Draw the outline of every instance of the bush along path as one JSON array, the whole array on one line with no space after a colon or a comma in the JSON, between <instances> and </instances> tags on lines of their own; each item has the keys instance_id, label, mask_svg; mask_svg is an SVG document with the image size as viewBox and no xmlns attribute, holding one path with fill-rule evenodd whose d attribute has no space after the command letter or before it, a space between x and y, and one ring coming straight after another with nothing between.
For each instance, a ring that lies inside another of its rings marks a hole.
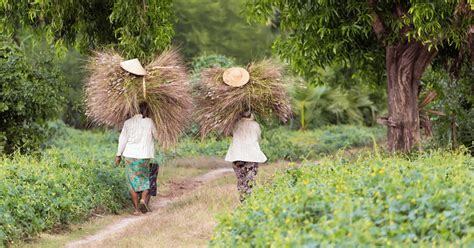
<instances>
[{"instance_id":1,"label":"bush along path","mask_svg":"<svg viewBox=\"0 0 474 248\"><path fill-rule=\"evenodd\" d=\"M150 207L152 211L166 206L178 198L185 193L194 190L200 186L225 174L233 172L232 168L219 168L210 171L203 175L195 177L187 181L180 183L174 183L170 190L170 194L166 196L159 196L155 201L151 200ZM115 234L124 230L133 224L138 223L157 214L158 213L153 212L138 216L131 216L125 217L111 224L102 230L95 234L87 237L83 239L71 242L65 245L65 247L93 247L95 243L99 242ZM161 227L153 227L158 229Z\"/></svg>"},{"instance_id":2,"label":"bush along path","mask_svg":"<svg viewBox=\"0 0 474 248\"><path fill-rule=\"evenodd\" d=\"M221 219L211 239L210 247L320 247L388 246L445 247L474 247L474 230L473 226L474 214L474 159L466 154L441 151L430 151L413 157L399 156L386 157L376 153L362 154L356 159L341 157L322 161L317 165L306 163L278 174L266 185L257 185L252 194L240 208Z\"/></svg>"}]
</instances>

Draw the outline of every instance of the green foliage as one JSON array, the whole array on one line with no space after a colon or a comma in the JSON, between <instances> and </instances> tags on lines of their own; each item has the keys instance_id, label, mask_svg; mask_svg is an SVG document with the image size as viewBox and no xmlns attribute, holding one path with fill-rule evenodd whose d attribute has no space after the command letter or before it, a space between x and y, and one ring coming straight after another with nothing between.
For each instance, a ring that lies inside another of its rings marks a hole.
<instances>
[{"instance_id":1,"label":"green foliage","mask_svg":"<svg viewBox=\"0 0 474 248\"><path fill-rule=\"evenodd\" d=\"M275 176L272 181L256 187L245 203L230 215L221 218L210 243L211 247L354 247L362 246L415 247L449 246L471 247L474 243L473 215L474 211L473 176L474 159L468 155L441 151L422 154L419 158L411 159L400 157L386 157L375 154L365 154L354 160L349 160L338 157L328 159L315 164L306 164L298 168L292 168Z\"/></svg>"},{"instance_id":2,"label":"green foliage","mask_svg":"<svg viewBox=\"0 0 474 248\"><path fill-rule=\"evenodd\" d=\"M433 139L436 144L444 147L448 146L455 148L461 144L470 149L471 154L474 154L474 134L472 130L474 130L474 112L473 108L474 104L473 85L472 78L474 78L474 70L468 66L460 72L468 74L457 79L450 77L445 71L432 69L427 72L423 79L427 89L433 89L438 93L438 97L431 103L431 108L437 111L443 112L445 116L432 115L434 134Z\"/></svg>"},{"instance_id":3,"label":"green foliage","mask_svg":"<svg viewBox=\"0 0 474 248\"><path fill-rule=\"evenodd\" d=\"M86 56L82 55L70 47L65 55L60 57L50 54L51 61L50 65L59 69L59 73L62 77L65 83L64 88L61 89L61 93L65 100L64 108L61 114L62 120L67 124L77 128L85 128L86 124L87 124L83 106L84 101L83 94L83 87L86 76L86 71L83 69L87 60ZM20 47L27 59L33 63L38 60L43 59L45 53L52 53L50 46L43 37L36 37L28 32L22 32L17 36L21 38L21 43Z\"/></svg>"},{"instance_id":4,"label":"green foliage","mask_svg":"<svg viewBox=\"0 0 474 248\"><path fill-rule=\"evenodd\" d=\"M52 55L47 52L43 52L36 58L31 59L27 57L25 53L9 39L1 39L0 44L0 117L1 121L0 130L0 154L3 149L8 153L18 148L22 151L36 150L48 135L46 124L47 119L57 116L60 111L64 102L64 97L61 93L65 86L65 84L59 70L52 61Z\"/></svg>"},{"instance_id":5,"label":"green foliage","mask_svg":"<svg viewBox=\"0 0 474 248\"><path fill-rule=\"evenodd\" d=\"M465 6L461 6L455 11L456 7L460 1L439 1L421 2L412 0L400 2L394 1L358 1L354 0L338 1L297 1L275 0L256 0L248 2L246 11L249 19L266 21L278 13L278 20L281 33L274 45L274 50L282 57L289 60L295 70L299 73L312 77L316 75L318 66L330 65L335 62L345 63L350 61L354 68L361 69L367 73L382 74L385 70L385 46L392 45L408 37L409 42L418 41L434 49L442 47L454 47L458 48L465 43L469 26L474 22L472 14L468 14L471 10ZM377 39L373 26L376 15L381 22L383 30Z\"/></svg>"},{"instance_id":6,"label":"green foliage","mask_svg":"<svg viewBox=\"0 0 474 248\"><path fill-rule=\"evenodd\" d=\"M236 64L233 58L228 57L223 55L215 54L211 54L209 55L203 55L196 57L193 58L192 63L192 70L193 74L200 74L200 73L203 69L215 67L222 67L226 68L234 66Z\"/></svg>"},{"instance_id":7,"label":"green foliage","mask_svg":"<svg viewBox=\"0 0 474 248\"><path fill-rule=\"evenodd\" d=\"M342 148L349 148L367 145L371 145L374 140L380 140L385 134L385 130L381 128L373 128L353 126L342 126L330 126L319 129L304 131L293 131L283 127L270 130L263 130L263 138L261 144L261 148L270 161L283 160L289 160L293 161L307 159L316 159L325 154L333 153ZM175 150L168 153L168 157L211 156L225 156L231 141L230 138L222 139L210 138L201 142L188 138L182 141Z\"/></svg>"},{"instance_id":8,"label":"green foliage","mask_svg":"<svg viewBox=\"0 0 474 248\"><path fill-rule=\"evenodd\" d=\"M89 217L92 212L111 212L115 213L122 209L128 201L127 190L122 169L114 167L113 162L117 141L117 134L106 132L86 132L65 128L63 124L55 124L56 137L52 143L52 147L43 151L40 156L22 155L16 153L9 157L4 156L0 158L0 244L13 240L31 237L45 230L62 227Z\"/></svg>"},{"instance_id":9,"label":"green foliage","mask_svg":"<svg viewBox=\"0 0 474 248\"><path fill-rule=\"evenodd\" d=\"M86 71L83 70L86 60L85 56L84 56L72 49L70 49L64 57L58 58L57 57L56 62L62 73L67 86L63 92L67 101L62 114L62 120L69 125L76 128L86 128L87 124L87 120L85 115L84 102L84 94L83 89L86 78Z\"/></svg>"},{"instance_id":10,"label":"green foliage","mask_svg":"<svg viewBox=\"0 0 474 248\"><path fill-rule=\"evenodd\" d=\"M174 34L171 21L172 4L171 0L151 0L147 1L125 0L94 0L56 1L38 0L33 2L26 0L2 0L0 6L1 19L0 24L1 33L14 37L18 32L17 28L29 27L40 36L45 35L50 44L54 44L57 50L63 53L67 52L67 45L74 45L84 51L100 48L106 44L116 48L123 53L124 57L129 58L138 57L144 62L154 57L158 51L162 51L169 45Z\"/></svg>"},{"instance_id":11,"label":"green foliage","mask_svg":"<svg viewBox=\"0 0 474 248\"><path fill-rule=\"evenodd\" d=\"M237 58L238 64L244 64L271 55L271 44L274 40L274 36L268 27L259 24L250 26L246 22L242 14L245 2L244 0L180 0L174 2L174 13L176 16L176 21L174 26L176 31L174 42L181 46L183 54L188 62L192 58L204 54L215 53Z\"/></svg>"},{"instance_id":12,"label":"green foliage","mask_svg":"<svg viewBox=\"0 0 474 248\"><path fill-rule=\"evenodd\" d=\"M370 145L375 141L382 140L386 132L384 128L371 128L359 126L341 125L336 126L328 126L323 128L304 131L289 131L283 127L265 132L261 145L263 151L271 161L279 160L283 159L293 161L308 159L317 159L326 154L332 154L340 149L344 149Z\"/></svg>"},{"instance_id":13,"label":"green foliage","mask_svg":"<svg viewBox=\"0 0 474 248\"><path fill-rule=\"evenodd\" d=\"M384 112L386 108L386 90L381 87L381 79L372 76L357 72L354 67L348 64L342 64L334 63L328 66L316 68L314 79L306 82L302 79L293 79L294 83L290 89L294 105L299 121L299 128L303 129L308 128L312 128L329 124L357 124L374 125L376 116ZM371 82L369 85L365 82Z\"/></svg>"},{"instance_id":14,"label":"green foliage","mask_svg":"<svg viewBox=\"0 0 474 248\"><path fill-rule=\"evenodd\" d=\"M297 112L297 119L299 119L299 127L302 129L318 127L330 124L362 124L371 125L375 124L376 113L380 113L374 103L370 98L370 92L367 87L360 86L355 86L348 90L340 87L320 86L315 86L311 84L301 85L296 84L292 88L292 94L293 104Z\"/></svg>"}]
</instances>

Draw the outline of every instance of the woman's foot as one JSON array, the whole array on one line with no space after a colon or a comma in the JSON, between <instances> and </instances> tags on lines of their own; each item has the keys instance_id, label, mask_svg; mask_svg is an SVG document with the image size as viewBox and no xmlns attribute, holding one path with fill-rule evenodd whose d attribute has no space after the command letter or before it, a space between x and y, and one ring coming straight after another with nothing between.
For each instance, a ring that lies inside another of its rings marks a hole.
<instances>
[{"instance_id":1,"label":"woman's foot","mask_svg":"<svg viewBox=\"0 0 474 248\"><path fill-rule=\"evenodd\" d=\"M136 216L142 215L141 214L141 212L137 209L136 208L132 214Z\"/></svg>"},{"instance_id":2,"label":"woman's foot","mask_svg":"<svg viewBox=\"0 0 474 248\"><path fill-rule=\"evenodd\" d=\"M140 199L140 202L139 207L142 213L152 212L151 211L151 210L148 206L146 202L145 203L144 199Z\"/></svg>"}]
</instances>

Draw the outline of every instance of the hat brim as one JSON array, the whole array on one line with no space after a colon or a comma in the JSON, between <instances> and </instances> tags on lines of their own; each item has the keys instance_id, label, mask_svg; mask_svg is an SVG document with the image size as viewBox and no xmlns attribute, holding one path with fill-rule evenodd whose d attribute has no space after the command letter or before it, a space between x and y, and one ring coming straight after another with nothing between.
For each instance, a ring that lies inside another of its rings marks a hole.
<instances>
[{"instance_id":1,"label":"hat brim","mask_svg":"<svg viewBox=\"0 0 474 248\"><path fill-rule=\"evenodd\" d=\"M231 67L233 68L226 69L223 74L223 79L224 83L230 86L235 87L240 87L248 83L250 79L250 75L248 71L243 68L239 67Z\"/></svg>"},{"instance_id":2,"label":"hat brim","mask_svg":"<svg viewBox=\"0 0 474 248\"><path fill-rule=\"evenodd\" d=\"M125 61L124 61L120 63L121 68L128 72L133 74L135 75L142 76L146 75L146 71L141 64L138 59L133 59Z\"/></svg>"}]
</instances>

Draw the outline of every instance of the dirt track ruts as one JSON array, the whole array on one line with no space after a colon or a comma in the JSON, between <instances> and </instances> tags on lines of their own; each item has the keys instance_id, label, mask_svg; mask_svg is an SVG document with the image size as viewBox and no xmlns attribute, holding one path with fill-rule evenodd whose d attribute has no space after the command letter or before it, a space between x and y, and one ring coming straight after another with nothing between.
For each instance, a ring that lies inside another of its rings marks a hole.
<instances>
[{"instance_id":1,"label":"dirt track ruts","mask_svg":"<svg viewBox=\"0 0 474 248\"><path fill-rule=\"evenodd\" d=\"M152 210L154 210L165 207L171 202L187 192L192 191L198 187L229 172L233 172L232 168L221 168L212 170L203 175L195 177L187 181L179 183L172 183L170 195L161 196L156 200L151 202L150 206ZM158 213L152 212L145 215L135 216L131 215L117 220L95 234L85 237L85 238L67 243L65 246L69 248L74 247L92 247L94 242L101 241L118 232L129 226L153 215Z\"/></svg>"}]
</instances>

